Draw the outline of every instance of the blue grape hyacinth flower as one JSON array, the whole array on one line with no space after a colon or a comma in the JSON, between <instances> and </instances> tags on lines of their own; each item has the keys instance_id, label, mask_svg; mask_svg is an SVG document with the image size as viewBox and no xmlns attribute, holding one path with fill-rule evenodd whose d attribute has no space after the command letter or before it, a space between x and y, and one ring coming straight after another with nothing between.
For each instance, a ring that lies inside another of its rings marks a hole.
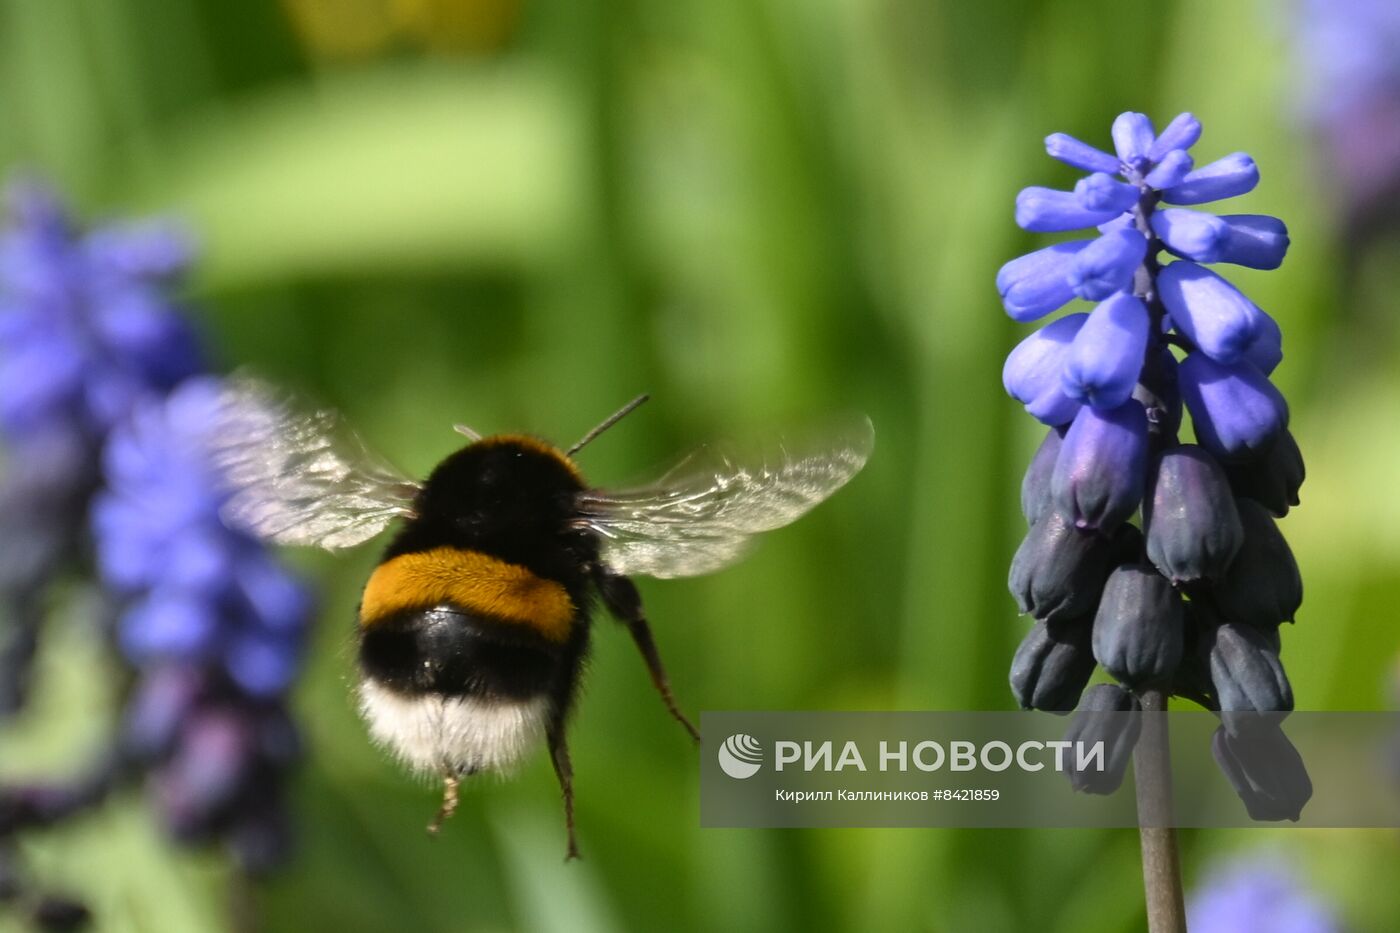
<instances>
[{"instance_id":1,"label":"blue grape hyacinth flower","mask_svg":"<svg viewBox=\"0 0 1400 933\"><path fill-rule=\"evenodd\" d=\"M1331 907L1308 888L1296 871L1276 858L1244 859L1203 876L1210 880L1192 894L1188 907L1189 926L1193 933L1338 933L1343 928Z\"/></svg>"},{"instance_id":2,"label":"blue grape hyacinth flower","mask_svg":"<svg viewBox=\"0 0 1400 933\"><path fill-rule=\"evenodd\" d=\"M120 623L119 642L131 661L139 665L172 661L211 663L251 697L282 695L299 669L310 599L301 584L278 564L259 539L225 524L220 514L228 493L210 454L210 431L219 413L219 383L210 377L187 381L167 398L143 405L110 438L103 461L107 487L93 507L100 574L110 590L131 601Z\"/></svg>"},{"instance_id":3,"label":"blue grape hyacinth flower","mask_svg":"<svg viewBox=\"0 0 1400 933\"><path fill-rule=\"evenodd\" d=\"M1189 113L1176 117L1159 134L1144 114L1122 113L1112 125L1113 153L1060 133L1045 139L1048 154L1086 173L1070 190L1028 187L1016 197L1015 221L1031 233L1065 233L1091 228L1093 236L1048 245L1004 264L996 283L1007 313L1018 322L1042 321L1077 298L1095 304L1048 321L1011 351L1002 372L1004 387L1049 430L1022 484L1022 510L1031 526L1013 561L1008 584L1020 607L1038 620L1012 665L1012 690L1023 707L1065 712L1076 704L1097 663L1133 694L1155 691L1187 697L1225 714L1291 710L1293 699L1280 660L1278 626L1292 620L1301 600L1301 578L1275 521L1295 505L1304 470L1288 426L1288 405L1269 378L1282 360L1282 333L1276 321L1230 283L1219 267L1278 268L1290 241L1283 221L1266 215L1204 212L1198 206L1247 194L1260 182L1253 158L1238 152L1198 165L1190 151L1201 137L1201 124ZM1247 717L1234 718L1227 737L1232 750L1259 744ZM1253 807L1295 817L1302 804L1293 798ZM1309 793L1305 773L1282 776L1277 785ZM1195 443L1179 437L1188 416Z\"/></svg>"},{"instance_id":4,"label":"blue grape hyacinth flower","mask_svg":"<svg viewBox=\"0 0 1400 933\"><path fill-rule=\"evenodd\" d=\"M141 396L163 393L202 367L195 334L170 293L190 261L189 239L169 223L113 223L84 232L52 190L32 182L20 182L7 190L8 216L0 235L0 435L8 465L0 481L0 601L7 624L0 625L0 717L22 706L47 586L81 552L87 505L99 482L96 466L105 435Z\"/></svg>"},{"instance_id":5,"label":"blue grape hyacinth flower","mask_svg":"<svg viewBox=\"0 0 1400 933\"><path fill-rule=\"evenodd\" d=\"M16 840L97 805L125 779L149 777L151 800L173 834L183 841L225 841L246 870L271 869L288 850L290 824L283 803L287 772L299 754L297 731L287 712L286 694L299 669L311 610L307 592L259 543L221 523L222 487L202 448L216 384L206 375L198 337L178 294L193 248L181 228L167 222L115 222L86 227L76 222L52 190L26 181L9 187L7 220L0 229L0 440L5 450L0 482L0 716L20 708L57 579L91 577L95 557L105 603L118 608L113 641L137 674L126 700L122 735L107 737L80 773L20 786L0 785L0 859L20 868ZM43 900L24 879L16 896L27 903Z\"/></svg>"},{"instance_id":6,"label":"blue grape hyacinth flower","mask_svg":"<svg viewBox=\"0 0 1400 933\"><path fill-rule=\"evenodd\" d=\"M1246 460L1270 445L1287 426L1288 406L1266 378L1281 359L1279 329L1270 317L1207 265L1221 262L1268 270L1281 264L1290 242L1284 224L1273 217L1245 214L1219 215L1171 205L1197 205L1248 193L1260 177L1252 158L1239 152L1195 169L1188 150L1200 138L1201 126L1191 114L1181 114L1158 137L1143 114L1125 113L1114 123L1115 156L1058 133L1047 140L1049 154L1091 173L1069 192L1031 186L1017 197L1016 222L1031 232L1061 232L1096 226L1096 238L1053 245L1006 263L997 278L1006 311L1019 322L1039 320L1077 297L1098 303L1085 318L1064 318L1077 324L1073 334L1058 320L1024 342L1031 347L1054 339L1063 352L1053 365L1037 365L1021 347L1009 359L1004 379L1010 392L1048 426L1072 423L1086 406L1101 412L1124 406L1141 380L1147 345L1175 345L1187 352L1177 373L1180 395L1196 423L1211 426L1198 440L1222 461ZM1163 266L1158 257L1163 251L1177 259ZM1150 420L1163 413L1141 405Z\"/></svg>"},{"instance_id":7,"label":"blue grape hyacinth flower","mask_svg":"<svg viewBox=\"0 0 1400 933\"><path fill-rule=\"evenodd\" d=\"M311 610L309 592L253 536L225 524L220 513L229 493L212 458L210 432L217 421L220 387L213 377L188 380L167 397L143 403L110 436L103 461L106 488L94 505L93 522L101 578L125 605L118 624L118 642L126 655L145 675L129 712L128 739L134 755L154 764L157 799L173 832L183 839L227 833L245 866L263 867L281 853L285 826L279 792L280 776L296 757L296 735L285 709L285 696L301 666Z\"/></svg>"}]
</instances>

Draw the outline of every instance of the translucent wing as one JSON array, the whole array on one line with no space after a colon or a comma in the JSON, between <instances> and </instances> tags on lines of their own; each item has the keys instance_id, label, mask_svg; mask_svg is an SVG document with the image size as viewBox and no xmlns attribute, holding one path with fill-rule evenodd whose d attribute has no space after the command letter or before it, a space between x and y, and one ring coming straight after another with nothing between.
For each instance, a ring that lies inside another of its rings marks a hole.
<instances>
[{"instance_id":1,"label":"translucent wing","mask_svg":"<svg viewBox=\"0 0 1400 933\"><path fill-rule=\"evenodd\" d=\"M302 412L260 381L241 377L230 380L222 394L217 423L213 432L214 457L234 491L223 512L227 520L277 544L315 546L331 549L353 546L378 534L396 517L413 515L412 501L420 487L378 459L328 411Z\"/></svg>"},{"instance_id":2,"label":"translucent wing","mask_svg":"<svg viewBox=\"0 0 1400 933\"><path fill-rule=\"evenodd\" d=\"M772 445L772 449L744 458L720 450L702 449L650 486L611 492L593 489L580 497L581 524L600 536L603 563L616 572L667 578L698 575L717 570L742 557L753 535L789 524L835 492L862 469L874 444L873 426L864 418L846 428L826 433L814 442Z\"/></svg>"}]
</instances>

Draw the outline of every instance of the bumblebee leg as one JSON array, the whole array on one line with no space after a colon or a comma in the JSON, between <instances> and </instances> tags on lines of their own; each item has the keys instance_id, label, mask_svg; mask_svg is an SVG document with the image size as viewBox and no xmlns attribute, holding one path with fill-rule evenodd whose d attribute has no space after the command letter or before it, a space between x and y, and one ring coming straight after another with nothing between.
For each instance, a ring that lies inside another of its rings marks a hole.
<instances>
[{"instance_id":1,"label":"bumblebee leg","mask_svg":"<svg viewBox=\"0 0 1400 933\"><path fill-rule=\"evenodd\" d=\"M437 835L446 821L454 815L459 803L460 774L450 772L443 775L443 798L440 807L427 827L427 832L431 835Z\"/></svg>"},{"instance_id":2,"label":"bumblebee leg","mask_svg":"<svg viewBox=\"0 0 1400 933\"><path fill-rule=\"evenodd\" d=\"M548 742L554 769L560 785L566 821L567 845L566 861L579 858L575 827L573 785L573 772L562 721L557 722L548 729Z\"/></svg>"},{"instance_id":3,"label":"bumblebee leg","mask_svg":"<svg viewBox=\"0 0 1400 933\"><path fill-rule=\"evenodd\" d=\"M642 607L640 595L630 579L616 574L601 573L597 584L602 597L609 610L626 624L646 664L654 686L670 713L687 731L696 743L700 741L698 730L680 710L671 691L670 682Z\"/></svg>"}]
</instances>

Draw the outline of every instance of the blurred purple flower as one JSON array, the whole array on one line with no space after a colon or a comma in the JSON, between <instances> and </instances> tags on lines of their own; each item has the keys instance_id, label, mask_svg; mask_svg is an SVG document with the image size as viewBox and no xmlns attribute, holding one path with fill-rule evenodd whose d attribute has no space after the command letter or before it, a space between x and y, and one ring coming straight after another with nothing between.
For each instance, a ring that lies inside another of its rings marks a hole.
<instances>
[{"instance_id":1,"label":"blurred purple flower","mask_svg":"<svg viewBox=\"0 0 1400 933\"><path fill-rule=\"evenodd\" d=\"M1342 929L1334 913L1324 901L1311 891L1296 871L1274 859L1248 859L1204 874L1208 882L1193 892L1188 905L1188 924L1192 933L1337 933Z\"/></svg>"},{"instance_id":2,"label":"blurred purple flower","mask_svg":"<svg viewBox=\"0 0 1400 933\"><path fill-rule=\"evenodd\" d=\"M182 273L191 256L188 240L169 224L113 224L84 233L73 222L54 192L36 183L16 183L8 189L9 217L0 234L0 437L6 449L6 470L0 482L0 602L9 623L0 629L0 717L22 706L38 629L43 591L54 576L87 548L80 546L88 501L97 487L97 454L109 430L140 396L163 393L200 367L194 332L169 296L169 284Z\"/></svg>"},{"instance_id":3,"label":"blurred purple flower","mask_svg":"<svg viewBox=\"0 0 1400 933\"><path fill-rule=\"evenodd\" d=\"M285 694L299 671L311 607L307 591L257 541L224 525L218 515L226 493L205 447L217 382L204 375L197 337L173 292L192 257L190 239L172 223L114 223L83 231L50 190L30 183L10 187L10 222L0 230L0 438L6 449L0 497L0 716L20 705L40 631L47 586L64 570L89 570L92 556L109 598L120 605L115 641L138 674L125 714L123 734L102 750L88 774L21 787L0 787L0 856L10 851L14 834L47 826L100 802L119 779L149 775L152 800L177 839L224 841L247 870L272 868L288 851L289 823L282 800L287 772L299 754L298 733L286 710Z\"/></svg>"},{"instance_id":4,"label":"blurred purple flower","mask_svg":"<svg viewBox=\"0 0 1400 933\"><path fill-rule=\"evenodd\" d=\"M59 423L100 438L142 394L164 392L202 367L195 333L169 294L168 284L182 273L191 253L189 244L173 226L115 224L83 233L76 228L53 192L34 184L16 184L10 189L11 223L0 237L0 414L0 429L10 442Z\"/></svg>"},{"instance_id":5,"label":"blurred purple flower","mask_svg":"<svg viewBox=\"0 0 1400 933\"><path fill-rule=\"evenodd\" d=\"M280 568L258 539L225 525L219 513L228 495L208 449L219 401L219 385L212 377L188 380L165 399L145 402L110 437L103 460L106 488L92 509L99 570L106 585L129 603L120 623L120 644L132 662L140 666L173 662L213 664L250 696L271 697L285 692L300 664L310 597L297 581Z\"/></svg>"},{"instance_id":6,"label":"blurred purple flower","mask_svg":"<svg viewBox=\"0 0 1400 933\"><path fill-rule=\"evenodd\" d=\"M1291 28L1297 62L1297 102L1302 119L1313 128L1325 150L1326 179L1337 189L1334 202L1340 207L1344 224L1352 240L1363 239L1382 226L1394 226L1400 199L1400 6L1389 0L1300 0L1292 7Z\"/></svg>"},{"instance_id":7,"label":"blurred purple flower","mask_svg":"<svg viewBox=\"0 0 1400 933\"><path fill-rule=\"evenodd\" d=\"M1306 70L1306 80L1300 82L1299 103L1305 113L1316 119L1325 119L1344 114L1376 94L1400 91L1400 62L1395 54L1400 45L1400 8L1388 0L1299 0L1295 7L1297 14L1295 39L1300 62Z\"/></svg>"},{"instance_id":8,"label":"blurred purple flower","mask_svg":"<svg viewBox=\"0 0 1400 933\"><path fill-rule=\"evenodd\" d=\"M282 701L301 665L311 607L309 593L249 534L226 526L219 515L228 493L210 455L211 427L216 421L220 384L203 376L185 382L166 398L145 401L110 436L103 462L107 487L93 506L93 523L100 577L125 602L117 637L124 654L146 675L130 711L128 732L133 750L156 766L156 799L176 836L195 839L280 812L280 777L292 760L295 743Z\"/></svg>"}]
</instances>

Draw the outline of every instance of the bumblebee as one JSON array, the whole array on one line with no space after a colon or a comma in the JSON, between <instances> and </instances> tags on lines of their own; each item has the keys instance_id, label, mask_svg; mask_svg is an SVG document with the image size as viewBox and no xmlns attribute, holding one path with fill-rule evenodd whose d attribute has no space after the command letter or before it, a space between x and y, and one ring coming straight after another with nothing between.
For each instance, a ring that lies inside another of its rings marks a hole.
<instances>
[{"instance_id":1,"label":"bumblebee","mask_svg":"<svg viewBox=\"0 0 1400 933\"><path fill-rule=\"evenodd\" d=\"M421 484L403 476L373 455L329 412L304 412L259 382L245 378L231 381L219 406L215 459L233 488L224 513L230 522L274 543L340 549L360 544L400 522L363 592L358 611L359 707L371 735L411 769L441 777L444 799L428 830L435 833L456 807L460 781L478 772L508 770L543 739L549 750L563 798L569 858L578 856L573 813L573 774L565 731L590 643L593 609L599 606L626 626L668 711L697 742L699 734L677 705L632 576L685 577L718 570L741 557L753 535L789 524L837 490L862 469L874 440L868 419L806 447L778 446L766 455L744 460L703 449L650 485L613 492L589 487L573 458L581 449L647 399L637 398L566 450L522 433L485 437L458 425L469 443L442 461Z\"/></svg>"}]
</instances>

